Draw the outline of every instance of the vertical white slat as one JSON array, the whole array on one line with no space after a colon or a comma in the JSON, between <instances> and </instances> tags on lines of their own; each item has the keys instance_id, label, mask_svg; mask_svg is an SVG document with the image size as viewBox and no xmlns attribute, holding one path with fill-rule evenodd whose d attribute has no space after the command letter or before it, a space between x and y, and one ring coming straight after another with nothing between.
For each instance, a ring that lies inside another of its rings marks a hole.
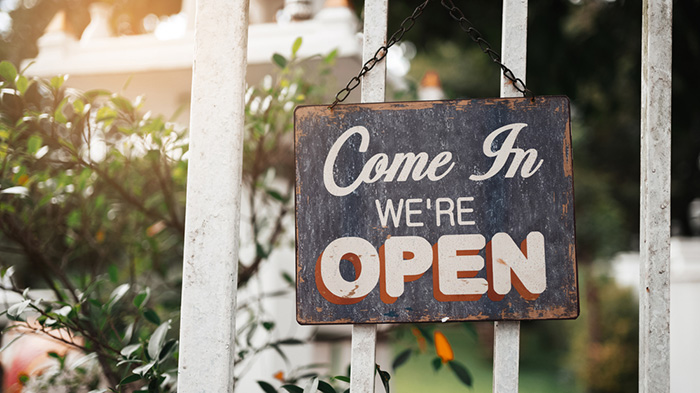
<instances>
[{"instance_id":1,"label":"vertical white slat","mask_svg":"<svg viewBox=\"0 0 700 393\"><path fill-rule=\"evenodd\" d=\"M245 79L247 60L248 22L248 0L197 0L196 5L195 39L191 109L190 141L185 232L178 391L185 393L233 392L233 380L236 296L239 234Z\"/></svg>"},{"instance_id":2,"label":"vertical white slat","mask_svg":"<svg viewBox=\"0 0 700 393\"><path fill-rule=\"evenodd\" d=\"M640 393L670 393L670 192L671 170L671 107L672 85L672 0L644 0L643 5L642 55L641 148L640 260L642 264L640 271L639 389Z\"/></svg>"},{"instance_id":3,"label":"vertical white slat","mask_svg":"<svg viewBox=\"0 0 700 393\"><path fill-rule=\"evenodd\" d=\"M351 379L350 390L354 393L375 393L375 377L374 373L376 354L376 325L359 325L353 325L352 332ZM380 47L386 45L386 41L388 5L388 0L368 0L365 2L363 40L363 63L372 58ZM376 65L371 71L364 75L361 85L361 102L383 102L385 98L386 66L386 59Z\"/></svg>"},{"instance_id":4,"label":"vertical white slat","mask_svg":"<svg viewBox=\"0 0 700 393\"><path fill-rule=\"evenodd\" d=\"M520 323L516 321L504 321L494 323L494 348L493 393L518 393L519 354ZM502 30L502 46L501 50L502 62L511 69L515 76L524 81L526 80L527 26L528 0L503 0ZM501 74L500 97L517 97L522 95L516 90L508 79Z\"/></svg>"}]
</instances>

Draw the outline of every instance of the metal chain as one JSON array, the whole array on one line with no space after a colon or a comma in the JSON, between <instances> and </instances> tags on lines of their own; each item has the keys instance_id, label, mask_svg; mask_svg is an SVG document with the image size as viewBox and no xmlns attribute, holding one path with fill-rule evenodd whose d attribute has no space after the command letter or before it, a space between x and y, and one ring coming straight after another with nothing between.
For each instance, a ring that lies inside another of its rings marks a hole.
<instances>
[{"instance_id":1,"label":"metal chain","mask_svg":"<svg viewBox=\"0 0 700 393\"><path fill-rule=\"evenodd\" d=\"M484 39L481 34L465 16L459 8L455 6L452 0L441 0L441 4L448 10L451 17L458 22L461 29L467 33L472 40L479 46L483 53L487 54L495 64L501 68L505 77L512 82L515 89L522 93L524 97L530 96L534 100L534 93L526 87L525 83L521 79L516 77L513 73L506 65L502 63L500 54L492 49L491 45Z\"/></svg>"},{"instance_id":2,"label":"metal chain","mask_svg":"<svg viewBox=\"0 0 700 393\"><path fill-rule=\"evenodd\" d=\"M459 8L455 6L452 0L441 0L441 4L448 10L450 15L479 47L486 54L502 69L504 76L512 82L515 89L522 93L524 97L531 96L534 100L534 93L528 89L523 81L515 76L507 66L501 62L500 54L493 50L489 43L484 39L481 34L465 16ZM376 52L374 56L364 64L357 76L352 77L345 87L338 92L333 103L327 108L332 109L339 103L344 101L349 95L352 90L359 86L361 78L375 66L379 62L385 58L388 53L388 49L402 39L405 33L409 31L415 24L416 19L422 14L424 10L431 0L426 0L413 11L412 15L402 21L398 30L390 37L385 46L381 46Z\"/></svg>"},{"instance_id":3,"label":"metal chain","mask_svg":"<svg viewBox=\"0 0 700 393\"><path fill-rule=\"evenodd\" d=\"M412 15L402 21L398 30L390 37L385 46L381 46L376 52L373 57L364 64L358 75L350 79L345 88L341 89L336 95L333 103L327 108L332 109L339 103L343 101L347 98L351 91L355 89L360 83L360 79L368 72L379 62L385 58L388 53L388 49L402 39L405 33L409 31L415 24L416 19L422 14L424 9L431 0L426 0L413 11Z\"/></svg>"}]
</instances>

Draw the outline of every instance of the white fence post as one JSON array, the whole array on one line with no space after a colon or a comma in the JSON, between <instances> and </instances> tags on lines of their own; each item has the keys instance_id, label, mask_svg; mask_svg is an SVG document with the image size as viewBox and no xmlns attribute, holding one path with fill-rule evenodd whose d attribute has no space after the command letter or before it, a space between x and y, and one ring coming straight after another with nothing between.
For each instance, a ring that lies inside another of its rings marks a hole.
<instances>
[{"instance_id":1,"label":"white fence post","mask_svg":"<svg viewBox=\"0 0 700 393\"><path fill-rule=\"evenodd\" d=\"M351 383L350 390L354 393L375 393L375 376L374 372L376 355L376 325L352 325ZM363 36L363 63L372 58L380 47L386 45L386 41L388 6L388 0L368 0L365 2ZM361 102L385 102L386 59L375 65L371 72L364 75L361 86Z\"/></svg>"},{"instance_id":2,"label":"white fence post","mask_svg":"<svg viewBox=\"0 0 700 393\"><path fill-rule=\"evenodd\" d=\"M642 264L640 268L639 393L670 393L670 197L671 165L671 109L672 83L672 0L644 0L643 5L642 55L641 145L640 259Z\"/></svg>"},{"instance_id":3,"label":"white fence post","mask_svg":"<svg viewBox=\"0 0 700 393\"><path fill-rule=\"evenodd\" d=\"M503 63L510 68L514 75L524 81L526 80L527 24L528 0L503 0L502 30L502 45L501 54ZM493 393L516 393L518 389L519 355L520 322L504 321L494 323L494 348ZM500 93L501 97L517 97L522 95L501 72L501 80Z\"/></svg>"},{"instance_id":4,"label":"white fence post","mask_svg":"<svg viewBox=\"0 0 700 393\"><path fill-rule=\"evenodd\" d=\"M178 391L182 393L205 392L227 393L233 391L233 380L237 270L238 260L245 79L247 60L248 22L248 0L196 0L195 45L192 90L189 161L186 209Z\"/></svg>"}]
</instances>

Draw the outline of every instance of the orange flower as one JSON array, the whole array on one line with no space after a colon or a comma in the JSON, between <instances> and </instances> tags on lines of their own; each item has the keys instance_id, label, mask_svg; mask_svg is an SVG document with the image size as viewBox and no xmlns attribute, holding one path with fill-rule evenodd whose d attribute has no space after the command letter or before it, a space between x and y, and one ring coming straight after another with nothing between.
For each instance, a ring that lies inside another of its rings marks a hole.
<instances>
[{"instance_id":1,"label":"orange flower","mask_svg":"<svg viewBox=\"0 0 700 393\"><path fill-rule=\"evenodd\" d=\"M415 336L418 343L419 349L422 354L426 351L427 347L426 341L419 329L415 328L410 329L414 335Z\"/></svg>"},{"instance_id":2,"label":"orange flower","mask_svg":"<svg viewBox=\"0 0 700 393\"><path fill-rule=\"evenodd\" d=\"M25 174L23 174L18 178L17 183L19 186L23 186L28 182L29 178L30 177Z\"/></svg>"},{"instance_id":3,"label":"orange flower","mask_svg":"<svg viewBox=\"0 0 700 393\"><path fill-rule=\"evenodd\" d=\"M274 378L282 382L284 382L285 381L283 372L281 370L273 375L273 379Z\"/></svg>"},{"instance_id":4,"label":"orange flower","mask_svg":"<svg viewBox=\"0 0 700 393\"><path fill-rule=\"evenodd\" d=\"M446 337L441 332L436 330L434 334L434 337L436 352L438 356L444 364L454 359L454 354L450 344Z\"/></svg>"}]
</instances>

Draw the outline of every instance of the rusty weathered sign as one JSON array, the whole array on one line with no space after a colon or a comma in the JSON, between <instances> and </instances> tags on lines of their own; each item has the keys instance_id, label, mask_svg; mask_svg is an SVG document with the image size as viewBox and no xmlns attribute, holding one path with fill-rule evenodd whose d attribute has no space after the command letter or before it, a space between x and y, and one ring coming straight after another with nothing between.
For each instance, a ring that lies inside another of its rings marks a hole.
<instances>
[{"instance_id":1,"label":"rusty weathered sign","mask_svg":"<svg viewBox=\"0 0 700 393\"><path fill-rule=\"evenodd\" d=\"M460 320L515 320L575 318L579 313L575 243L573 182L569 103L567 97L537 97L534 102L525 98L342 105L331 111L324 106L298 107L295 113L297 283L297 319L302 324L350 323L385 323Z\"/></svg>"}]
</instances>

